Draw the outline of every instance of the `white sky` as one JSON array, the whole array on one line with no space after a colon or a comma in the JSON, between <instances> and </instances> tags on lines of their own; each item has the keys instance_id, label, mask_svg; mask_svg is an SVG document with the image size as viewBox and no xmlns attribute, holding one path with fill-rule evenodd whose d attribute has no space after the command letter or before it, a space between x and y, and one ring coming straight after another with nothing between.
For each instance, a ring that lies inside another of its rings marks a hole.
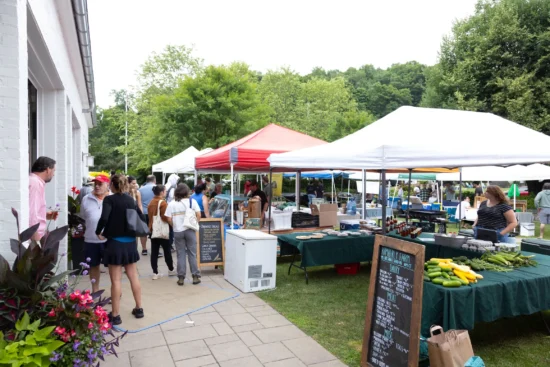
<instances>
[{"instance_id":1,"label":"white sky","mask_svg":"<svg viewBox=\"0 0 550 367\"><path fill-rule=\"evenodd\" d=\"M195 55L204 59L205 64L228 64L234 61L245 61L252 69L262 71L288 66L301 74L307 74L316 66L342 70L367 64L385 68L392 64L414 60L430 65L436 63L442 37L450 33L453 21L473 14L476 0L335 0L331 1L291 0L192 0L88 0L97 103L104 108L113 103L109 92L114 89L123 89L136 84L135 72L152 51L160 52L168 44L195 45Z\"/></svg>"}]
</instances>

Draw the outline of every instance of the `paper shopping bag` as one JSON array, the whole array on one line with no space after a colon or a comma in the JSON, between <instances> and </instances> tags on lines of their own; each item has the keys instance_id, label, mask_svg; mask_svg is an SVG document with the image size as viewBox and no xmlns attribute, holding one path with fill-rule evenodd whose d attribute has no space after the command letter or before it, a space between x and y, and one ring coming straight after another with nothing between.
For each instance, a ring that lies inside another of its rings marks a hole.
<instances>
[{"instance_id":1,"label":"paper shopping bag","mask_svg":"<svg viewBox=\"0 0 550 367\"><path fill-rule=\"evenodd\" d=\"M445 332L443 330L440 326L432 326L430 329L430 333L431 337L428 340L428 352L431 367L464 367L465 364L474 354L469 335L467 330L452 330Z\"/></svg>"}]
</instances>

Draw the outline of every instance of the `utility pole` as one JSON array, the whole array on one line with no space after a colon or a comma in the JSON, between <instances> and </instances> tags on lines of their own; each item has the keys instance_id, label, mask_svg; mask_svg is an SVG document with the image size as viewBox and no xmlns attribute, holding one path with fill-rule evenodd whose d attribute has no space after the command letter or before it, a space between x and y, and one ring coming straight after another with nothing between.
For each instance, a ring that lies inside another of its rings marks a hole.
<instances>
[{"instance_id":1,"label":"utility pole","mask_svg":"<svg viewBox=\"0 0 550 367\"><path fill-rule=\"evenodd\" d=\"M125 91L125 140L125 174L129 173L128 172L128 156L127 152L128 140L128 99L127 91Z\"/></svg>"}]
</instances>

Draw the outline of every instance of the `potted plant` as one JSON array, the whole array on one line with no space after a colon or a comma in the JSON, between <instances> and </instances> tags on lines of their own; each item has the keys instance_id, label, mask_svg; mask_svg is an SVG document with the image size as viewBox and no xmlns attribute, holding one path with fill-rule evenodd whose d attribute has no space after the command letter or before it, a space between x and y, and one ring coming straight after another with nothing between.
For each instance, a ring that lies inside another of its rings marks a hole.
<instances>
[{"instance_id":1,"label":"potted plant","mask_svg":"<svg viewBox=\"0 0 550 367\"><path fill-rule=\"evenodd\" d=\"M88 290L76 289L81 275L87 275L89 266L85 261L80 264L84 270L78 272L70 270L57 275L59 242L68 234L69 225L46 232L40 243L32 240L27 248L22 244L30 240L38 228L37 224L17 235L19 239L10 239L11 249L17 256L12 268L0 254L0 345L5 353L0 352L0 365L9 359L12 366L11 359L33 355L32 362L14 365L47 366L49 361L58 366L95 366L109 354L116 354L115 348L124 334L116 336L109 321L104 306L109 302L110 298L102 298L103 290L93 293ZM30 348L31 338L33 343L40 343L40 351ZM19 233L18 213L12 208L12 212L16 219Z\"/></svg>"}]
</instances>

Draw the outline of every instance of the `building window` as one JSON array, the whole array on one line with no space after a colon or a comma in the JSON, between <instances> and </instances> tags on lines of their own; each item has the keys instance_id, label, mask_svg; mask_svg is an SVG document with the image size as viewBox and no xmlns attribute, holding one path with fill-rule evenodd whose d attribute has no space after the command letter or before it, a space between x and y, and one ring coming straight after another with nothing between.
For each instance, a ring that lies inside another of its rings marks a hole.
<instances>
[{"instance_id":1,"label":"building window","mask_svg":"<svg viewBox=\"0 0 550 367\"><path fill-rule=\"evenodd\" d=\"M29 172L33 164L38 157L37 154L38 150L37 141L37 95L38 95L36 87L28 80L28 124L29 164Z\"/></svg>"}]
</instances>

